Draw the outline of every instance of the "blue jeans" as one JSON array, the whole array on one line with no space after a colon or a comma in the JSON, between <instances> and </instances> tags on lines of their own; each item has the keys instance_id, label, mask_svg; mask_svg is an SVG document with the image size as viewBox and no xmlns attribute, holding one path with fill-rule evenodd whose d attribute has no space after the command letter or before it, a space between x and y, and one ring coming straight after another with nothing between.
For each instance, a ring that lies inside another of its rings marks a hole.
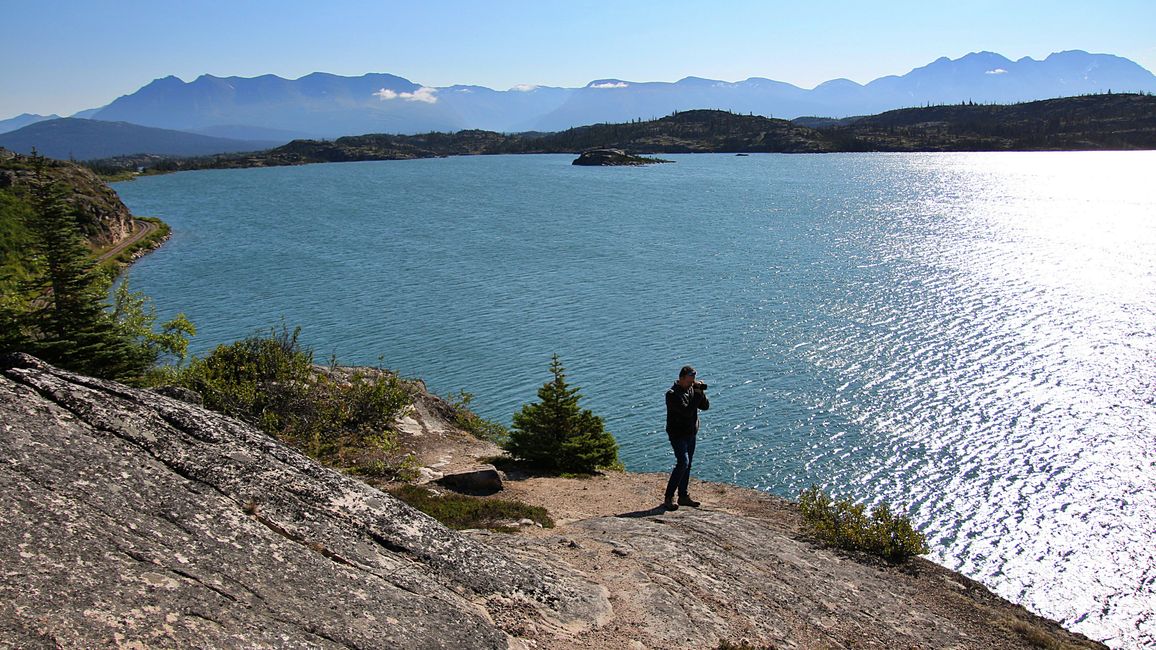
<instances>
[{"instance_id":1,"label":"blue jeans","mask_svg":"<svg viewBox=\"0 0 1156 650\"><path fill-rule=\"evenodd\" d=\"M669 478L665 493L666 500L671 500L675 494L676 488L679 496L688 497L688 484L695 448L697 436L691 435L677 438L671 438L670 442L676 459L676 464Z\"/></svg>"}]
</instances>

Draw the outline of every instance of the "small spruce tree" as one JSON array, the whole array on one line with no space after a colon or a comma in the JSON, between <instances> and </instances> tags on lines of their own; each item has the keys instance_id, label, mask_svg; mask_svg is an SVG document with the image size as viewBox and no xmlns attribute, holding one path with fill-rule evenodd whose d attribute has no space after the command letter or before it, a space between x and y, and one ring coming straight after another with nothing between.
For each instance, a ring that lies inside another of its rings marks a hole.
<instances>
[{"instance_id":1,"label":"small spruce tree","mask_svg":"<svg viewBox=\"0 0 1156 650\"><path fill-rule=\"evenodd\" d=\"M525 404L513 418L513 426L505 448L514 456L544 470L571 473L589 473L601 468L609 468L619 465L616 441L612 435L604 431L603 420L590 411L579 409L579 388L567 386L563 366L556 353L549 366L554 378L538 389L539 403Z\"/></svg>"}]
</instances>

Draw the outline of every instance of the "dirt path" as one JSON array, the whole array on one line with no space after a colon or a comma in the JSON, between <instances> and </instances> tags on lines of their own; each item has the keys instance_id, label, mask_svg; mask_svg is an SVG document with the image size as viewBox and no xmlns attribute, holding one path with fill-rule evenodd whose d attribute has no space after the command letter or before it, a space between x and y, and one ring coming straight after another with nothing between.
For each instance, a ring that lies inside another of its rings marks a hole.
<instances>
[{"instance_id":1,"label":"dirt path","mask_svg":"<svg viewBox=\"0 0 1156 650\"><path fill-rule=\"evenodd\" d=\"M97 262L104 262L115 257L128 248L140 241L151 233L158 229L158 225L152 222L133 218L133 232L127 237L119 241L109 249L97 256Z\"/></svg>"}]
</instances>

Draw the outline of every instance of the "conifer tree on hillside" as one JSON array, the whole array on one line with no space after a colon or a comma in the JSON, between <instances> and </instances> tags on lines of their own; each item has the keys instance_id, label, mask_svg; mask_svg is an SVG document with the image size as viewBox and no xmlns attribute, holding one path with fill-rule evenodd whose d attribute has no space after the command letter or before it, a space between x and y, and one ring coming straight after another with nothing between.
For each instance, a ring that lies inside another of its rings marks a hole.
<instances>
[{"instance_id":1,"label":"conifer tree on hillside","mask_svg":"<svg viewBox=\"0 0 1156 650\"><path fill-rule=\"evenodd\" d=\"M578 388L568 386L561 361L556 353L549 366L554 378L538 389L539 403L525 404L513 418L513 425L506 448L514 456L544 470L577 473L588 473L600 468L611 468L619 465L616 441L612 435L604 431L603 420L588 410L580 409L578 403L580 396Z\"/></svg>"},{"instance_id":2,"label":"conifer tree on hillside","mask_svg":"<svg viewBox=\"0 0 1156 650\"><path fill-rule=\"evenodd\" d=\"M46 162L40 157L34 161L34 173L30 179L28 197L34 210L28 226L33 238L34 270L32 277L22 284L26 293L35 297L24 319L30 332L29 351L44 360L83 373L120 379L130 372L121 360L127 353L125 342L117 339L112 323L104 315L104 302L108 285L99 273L83 238L73 210L67 204L63 190L49 179L45 171Z\"/></svg>"},{"instance_id":3,"label":"conifer tree on hillside","mask_svg":"<svg viewBox=\"0 0 1156 650\"><path fill-rule=\"evenodd\" d=\"M0 324L8 330L0 338L0 351L17 350L27 352L55 365L84 374L127 382L139 381L154 365L162 352L183 353L184 336L195 331L182 314L166 325L163 336L151 332L153 313L146 311L144 299L130 293L118 298L118 312L107 311L109 280L99 269L89 250L73 209L66 200L64 190L50 179L45 170L47 163L43 157L33 156L33 173L28 182L27 198L32 208L26 224L31 240L32 270L28 279L18 283L18 295L6 295L0 303Z\"/></svg>"}]
</instances>

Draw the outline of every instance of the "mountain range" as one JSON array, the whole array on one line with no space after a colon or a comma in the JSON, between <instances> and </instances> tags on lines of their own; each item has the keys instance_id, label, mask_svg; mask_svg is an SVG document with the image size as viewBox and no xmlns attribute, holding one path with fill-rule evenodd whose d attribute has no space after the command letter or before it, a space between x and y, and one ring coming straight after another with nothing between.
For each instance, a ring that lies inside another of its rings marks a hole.
<instances>
[{"instance_id":1,"label":"mountain range","mask_svg":"<svg viewBox=\"0 0 1156 650\"><path fill-rule=\"evenodd\" d=\"M948 104L894 110L875 115L837 119L805 117L788 120L705 109L675 112L658 120L634 120L624 123L600 123L550 133L534 132L507 134L475 129L407 135L373 133L327 140L298 139L280 147L269 141L242 141L94 119L60 118L39 122L0 136L0 149L28 155L33 149L51 158L92 161L105 174L145 169L174 171L182 169L284 165L367 160L388 160L454 155L529 153L575 153L597 147L654 153L727 152L958 151L1156 149L1156 94L1107 93L1012 104Z\"/></svg>"},{"instance_id":2,"label":"mountain range","mask_svg":"<svg viewBox=\"0 0 1156 650\"><path fill-rule=\"evenodd\" d=\"M877 113L898 108L967 102L1008 103L1103 92L1156 92L1156 76L1131 60L1107 54L1092 54L1078 50L1051 54L1041 61L1025 57L1015 61L991 52L972 53L954 60L945 57L900 76L885 76L864 85L845 79L830 80L810 90L760 77L734 82L688 77L676 82L636 82L612 78L595 80L580 88L521 86L502 91L468 84L431 88L395 75L378 73L349 77L317 72L294 80L268 75L250 78L203 75L190 83L169 75L99 108L84 111L76 116L239 139L284 142L297 138L326 138L365 133L408 134L478 128L500 132L557 131L580 125L656 118L680 110L707 108L789 119L801 116L843 117ZM14 121L39 115L0 121L0 132L24 126Z\"/></svg>"}]
</instances>

